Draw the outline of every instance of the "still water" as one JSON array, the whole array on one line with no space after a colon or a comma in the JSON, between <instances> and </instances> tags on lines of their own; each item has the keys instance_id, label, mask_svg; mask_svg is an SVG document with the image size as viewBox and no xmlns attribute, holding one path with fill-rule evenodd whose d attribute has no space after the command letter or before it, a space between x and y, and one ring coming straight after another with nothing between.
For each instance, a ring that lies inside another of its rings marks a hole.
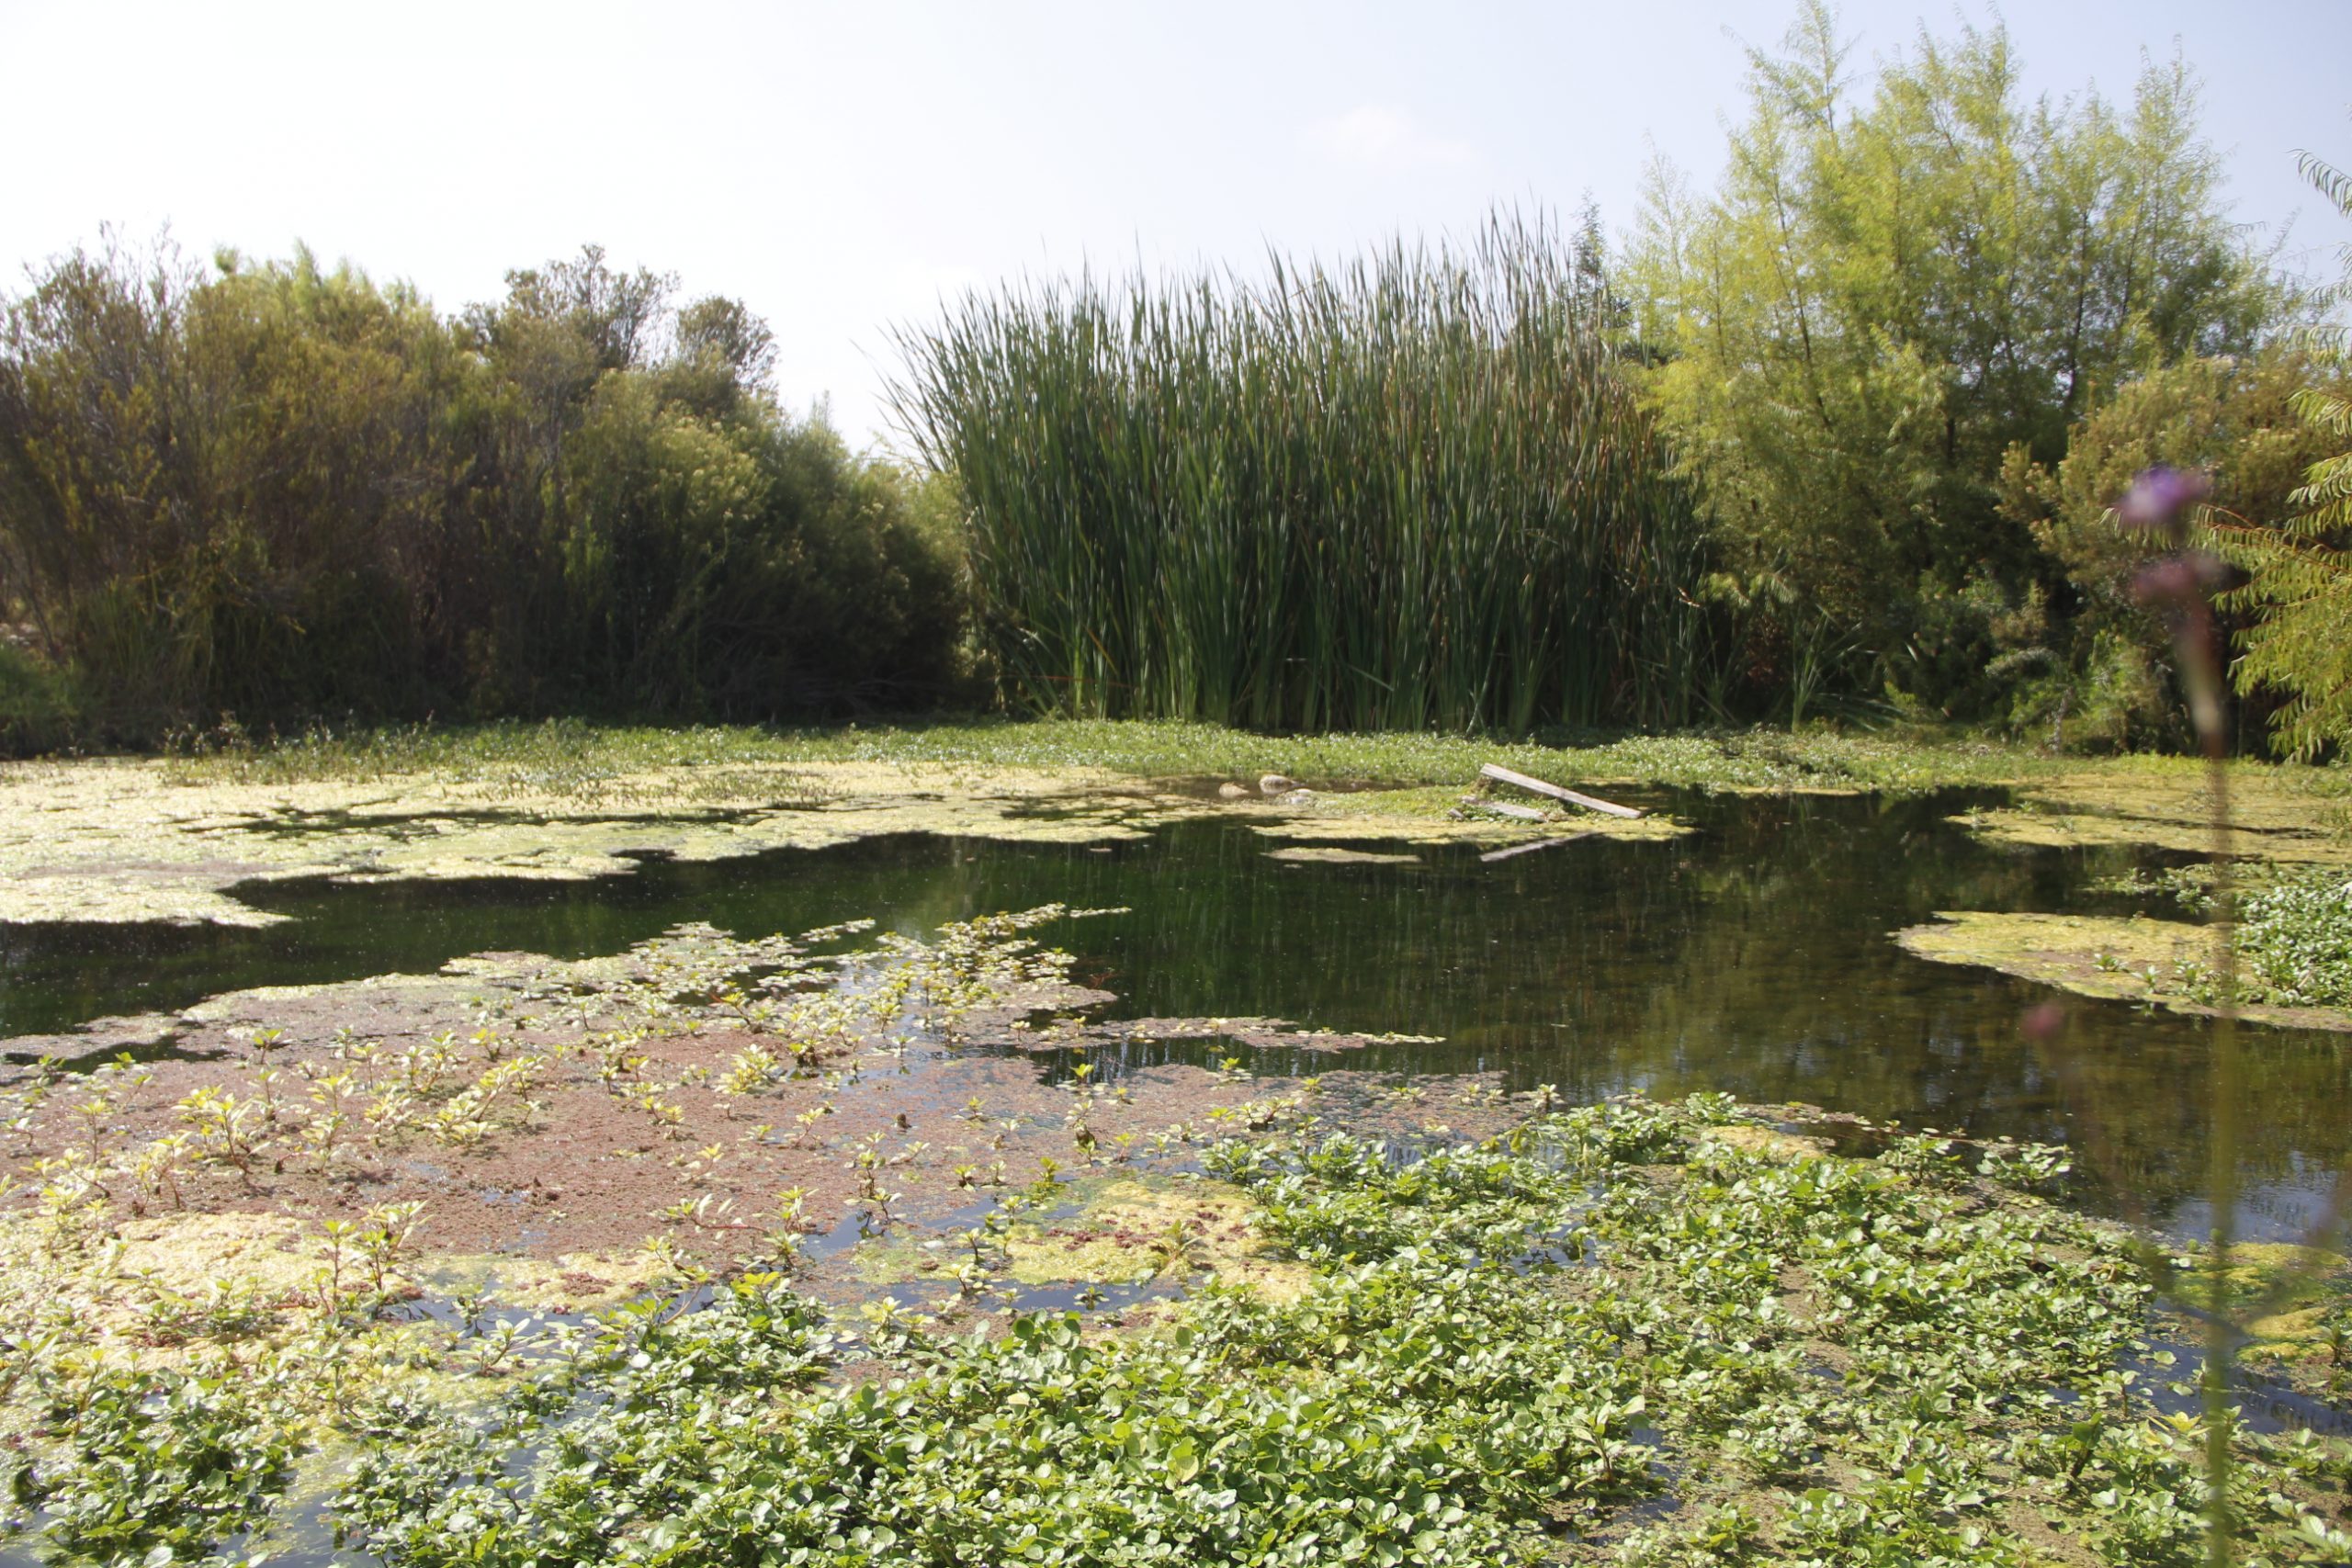
<instances>
[{"instance_id":1,"label":"still water","mask_svg":"<svg viewBox=\"0 0 2352 1568\"><path fill-rule=\"evenodd\" d=\"M1130 913L1052 931L1128 1016L1268 1014L1329 1029L1441 1035L1444 1042L1255 1064L1260 1071L1495 1072L1514 1090L1549 1083L1573 1100L1638 1088L1664 1095L1712 1089L1759 1102L1799 1101L1908 1124L2071 1143L2092 1179L2091 1201L2183 1231L2201 1230L2210 1023L2117 1003L2072 999L2064 1036L2040 1044L2021 1038L2020 1015L2053 992L1996 975L1929 964L1901 952L1888 933L1948 908L2123 914L2135 907L2096 885L2165 858L2130 851L2009 850L1977 843L1944 818L1998 795L1982 791L1922 799L1653 797L1699 831L1674 842L1579 841L1487 863L1473 848L1422 849L1415 865L1287 864L1265 858L1272 842L1238 823L1192 822L1108 849L907 837L712 863L648 863L635 874L584 884L276 885L247 889L249 902L295 918L272 929L21 927L0 930L0 1036L59 1030L95 1017L175 1009L228 989L422 971L471 951L529 950L570 957L613 952L686 919L758 934L869 915L909 933L975 913L1046 903L1129 907ZM2352 1140L2345 1036L2253 1028L2246 1037L2248 1235L2286 1238L2315 1212ZM1182 1044L1137 1047L1129 1066L1202 1051Z\"/></svg>"}]
</instances>

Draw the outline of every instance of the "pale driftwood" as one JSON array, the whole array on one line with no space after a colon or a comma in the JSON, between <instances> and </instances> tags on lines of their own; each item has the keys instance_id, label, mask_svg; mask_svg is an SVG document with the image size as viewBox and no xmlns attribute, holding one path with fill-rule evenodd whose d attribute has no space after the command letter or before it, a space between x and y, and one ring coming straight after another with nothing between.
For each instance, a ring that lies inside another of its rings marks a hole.
<instances>
[{"instance_id":1,"label":"pale driftwood","mask_svg":"<svg viewBox=\"0 0 2352 1568\"><path fill-rule=\"evenodd\" d=\"M1547 819L1544 811L1507 803L1465 796L1464 804L1467 808L1485 811L1518 820L1532 822L1542 822Z\"/></svg>"},{"instance_id":2,"label":"pale driftwood","mask_svg":"<svg viewBox=\"0 0 2352 1568\"><path fill-rule=\"evenodd\" d=\"M1564 801L1589 810L1628 819L1638 818L1645 815L1640 810L1586 795L1487 762L1480 770L1483 777Z\"/></svg>"},{"instance_id":3,"label":"pale driftwood","mask_svg":"<svg viewBox=\"0 0 2352 1568\"><path fill-rule=\"evenodd\" d=\"M1499 862L1515 856L1569 844L1596 836L1591 831L1511 846L1481 854L1479 858L1484 863Z\"/></svg>"}]
</instances>

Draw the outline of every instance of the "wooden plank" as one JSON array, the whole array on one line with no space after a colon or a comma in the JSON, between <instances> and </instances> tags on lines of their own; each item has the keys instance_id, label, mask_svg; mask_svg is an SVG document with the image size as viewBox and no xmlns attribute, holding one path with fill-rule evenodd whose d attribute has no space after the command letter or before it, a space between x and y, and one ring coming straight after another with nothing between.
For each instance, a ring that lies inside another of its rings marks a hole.
<instances>
[{"instance_id":1,"label":"wooden plank","mask_svg":"<svg viewBox=\"0 0 2352 1568\"><path fill-rule=\"evenodd\" d=\"M1638 818L1645 815L1640 810L1586 795L1487 762L1480 770L1483 777L1570 803L1584 808L1623 818Z\"/></svg>"},{"instance_id":2,"label":"wooden plank","mask_svg":"<svg viewBox=\"0 0 2352 1568\"><path fill-rule=\"evenodd\" d=\"M1484 863L1495 863L1523 854L1569 844L1596 836L1593 832L1588 831L1562 837L1515 845L1481 854L1479 858Z\"/></svg>"},{"instance_id":3,"label":"wooden plank","mask_svg":"<svg viewBox=\"0 0 2352 1568\"><path fill-rule=\"evenodd\" d=\"M1509 803L1466 797L1464 805L1467 809L1483 811L1522 821L1541 823L1546 819L1546 813L1538 809Z\"/></svg>"}]
</instances>

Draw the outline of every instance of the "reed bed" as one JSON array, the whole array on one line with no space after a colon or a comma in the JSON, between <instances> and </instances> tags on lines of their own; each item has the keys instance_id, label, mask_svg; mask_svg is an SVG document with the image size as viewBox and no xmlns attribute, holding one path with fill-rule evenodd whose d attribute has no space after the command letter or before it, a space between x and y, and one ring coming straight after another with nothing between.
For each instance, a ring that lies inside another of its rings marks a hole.
<instances>
[{"instance_id":1,"label":"reed bed","mask_svg":"<svg viewBox=\"0 0 2352 1568\"><path fill-rule=\"evenodd\" d=\"M1215 275L1107 284L1091 276L967 296L935 326L900 333L908 367L892 390L898 416L923 459L961 482L981 636L1014 703L1070 716L1193 718L1263 728L1512 729L1545 723L1673 724L1690 719L1707 627L1693 593L1703 569L1702 532L1607 330L1603 299L1549 224L1498 216L1464 247L1394 244L1340 268L1275 260L1261 282Z\"/></svg>"}]
</instances>

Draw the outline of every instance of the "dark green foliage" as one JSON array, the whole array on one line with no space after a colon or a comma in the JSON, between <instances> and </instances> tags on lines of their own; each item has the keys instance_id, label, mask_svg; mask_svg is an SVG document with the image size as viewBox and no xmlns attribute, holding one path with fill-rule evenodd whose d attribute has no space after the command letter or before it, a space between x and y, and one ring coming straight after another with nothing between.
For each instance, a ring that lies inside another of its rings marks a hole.
<instances>
[{"instance_id":1,"label":"dark green foliage","mask_svg":"<svg viewBox=\"0 0 2352 1568\"><path fill-rule=\"evenodd\" d=\"M2023 523L2065 576L2058 596L2030 595L2030 615L2016 616L2008 728L2071 745L2183 744L2187 738L2185 701L2174 672L2174 639L2162 614L2135 596L2135 579L2169 547L2165 539L2123 525L2115 508L2140 472L2159 467L2205 473L2213 486L2203 521L2227 537L2286 519L2309 466L2327 454L2325 438L2294 412L2294 395L2324 370L2308 356L2275 348L2253 355L2190 358L2132 381L2075 428L2060 463L2035 464L2023 445L2012 446L2002 468L2003 512L2010 521ZM2247 716L2250 738L2259 736L2260 709Z\"/></svg>"},{"instance_id":2,"label":"dark green foliage","mask_svg":"<svg viewBox=\"0 0 2352 1568\"><path fill-rule=\"evenodd\" d=\"M519 1483L503 1478L519 1444L545 1441L539 1416L517 1410L510 1427L474 1438L415 1411L393 1415L345 1494L345 1508L371 1548L399 1564L604 1562L669 1549L681 1562L1366 1562L1481 1563L1521 1558L1526 1539L1509 1516L1570 1490L1630 1493L1642 1483L1627 1430L1639 1409L1624 1373L1612 1373L1588 1328L1500 1283L1502 1270L1430 1259L1369 1275L1309 1310L1284 1311L1223 1295L1203 1303L1201 1326L1148 1341L1103 1342L1082 1336L1077 1319L1019 1318L1002 1338L897 1343L916 1376L776 1404L783 1382L735 1375L745 1359L801 1362L825 1342L801 1304L757 1281L738 1285L710 1312L644 1333L612 1332L576 1372L594 1405L585 1421L554 1427L550 1447ZM1593 1356L1577 1382L1530 1393L1522 1380L1531 1369Z\"/></svg>"},{"instance_id":3,"label":"dark green foliage","mask_svg":"<svg viewBox=\"0 0 2352 1568\"><path fill-rule=\"evenodd\" d=\"M82 707L75 684L67 674L18 646L0 642L0 754L17 754L58 750L73 742Z\"/></svg>"},{"instance_id":4,"label":"dark green foliage","mask_svg":"<svg viewBox=\"0 0 2352 1568\"><path fill-rule=\"evenodd\" d=\"M2240 689L2284 694L2287 699L2272 726L2272 744L2280 753L2303 760L2352 746L2352 343L2342 314L2352 306L2352 243L2340 246L2343 272L2319 297L2320 305L2335 313L2306 338L2326 374L2315 378L2294 397L2294 411L2326 452L2306 470L2290 515L2220 531L2225 552L2253 577L2235 602L2257 617L2239 638L2243 655L2233 671ZM2352 218L2352 174L2306 155L2303 167L2312 184L2342 217Z\"/></svg>"},{"instance_id":5,"label":"dark green foliage","mask_svg":"<svg viewBox=\"0 0 2352 1568\"><path fill-rule=\"evenodd\" d=\"M501 714L581 709L755 718L864 700L922 701L948 682L959 622L952 544L913 486L888 468L854 460L821 422L787 418L765 388L773 354L764 327L734 302L712 298L673 310L671 278L611 271L593 248L577 260L512 275L506 300L446 320L411 291L311 260L256 265L226 254L211 275L110 251L56 262L0 317L0 605L49 669L70 672L99 730L136 736L233 713L249 725L328 715ZM11 742L40 739L11 701Z\"/></svg>"},{"instance_id":6,"label":"dark green foliage","mask_svg":"<svg viewBox=\"0 0 2352 1568\"><path fill-rule=\"evenodd\" d=\"M41 1533L67 1562L188 1562L203 1558L206 1547L259 1526L291 1478L305 1444L298 1429L271 1403L277 1390L266 1381L218 1362L192 1372L138 1372L92 1366L76 1378L55 1379L48 1390L48 1422L65 1440L39 1462L18 1467L12 1477L17 1502L43 1511Z\"/></svg>"},{"instance_id":7,"label":"dark green foliage","mask_svg":"<svg viewBox=\"0 0 2352 1568\"><path fill-rule=\"evenodd\" d=\"M1209 278L1109 288L1091 277L965 300L940 326L910 333L899 410L930 463L961 480L985 641L1016 701L1083 716L1193 717L1262 727L1526 729L1540 721L1673 723L1691 716L1705 625L1684 592L1698 574L1701 544L1688 507L1611 345L1607 292L1550 231L1498 219L1464 251L1396 247L1337 270L1276 261L1262 285Z\"/></svg>"}]
</instances>

